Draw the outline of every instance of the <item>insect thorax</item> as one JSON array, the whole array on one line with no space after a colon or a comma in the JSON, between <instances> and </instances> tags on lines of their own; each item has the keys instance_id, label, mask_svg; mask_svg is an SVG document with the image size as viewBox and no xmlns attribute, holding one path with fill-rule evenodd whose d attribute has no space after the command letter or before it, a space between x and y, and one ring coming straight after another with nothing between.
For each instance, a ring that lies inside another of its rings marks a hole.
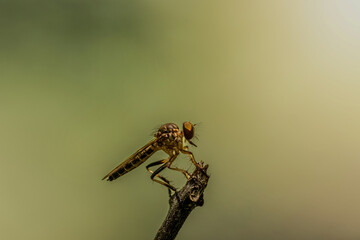
<instances>
[{"instance_id":1,"label":"insect thorax","mask_svg":"<svg viewBox=\"0 0 360 240\"><path fill-rule=\"evenodd\" d=\"M155 137L159 139L157 142L158 147L159 147L170 155L173 155L173 152L178 153L181 148L182 150L183 140L183 134L176 124L172 123L168 123L161 126L155 135Z\"/></svg>"}]
</instances>

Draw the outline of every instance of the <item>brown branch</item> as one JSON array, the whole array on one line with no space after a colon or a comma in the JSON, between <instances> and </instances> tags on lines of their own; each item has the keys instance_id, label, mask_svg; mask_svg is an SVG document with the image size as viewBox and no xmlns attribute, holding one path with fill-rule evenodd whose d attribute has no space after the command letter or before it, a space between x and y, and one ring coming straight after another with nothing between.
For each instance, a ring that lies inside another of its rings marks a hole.
<instances>
[{"instance_id":1,"label":"brown branch","mask_svg":"<svg viewBox=\"0 0 360 240\"><path fill-rule=\"evenodd\" d=\"M193 173L191 177L183 188L175 194L172 195L169 200L170 206L168 213L162 225L158 231L155 240L173 240L176 236L185 221L193 209L197 206L201 206L204 204L203 193L205 188L206 188L209 177L206 172L209 165L205 165L200 161L199 166Z\"/></svg>"}]
</instances>

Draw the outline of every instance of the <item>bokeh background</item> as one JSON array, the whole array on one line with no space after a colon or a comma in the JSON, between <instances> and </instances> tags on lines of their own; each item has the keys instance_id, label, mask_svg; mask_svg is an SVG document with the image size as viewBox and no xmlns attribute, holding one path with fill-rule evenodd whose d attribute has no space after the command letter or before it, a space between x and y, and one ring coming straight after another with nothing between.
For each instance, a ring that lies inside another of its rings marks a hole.
<instances>
[{"instance_id":1,"label":"bokeh background","mask_svg":"<svg viewBox=\"0 0 360 240\"><path fill-rule=\"evenodd\" d=\"M210 164L211 179L205 194L205 206L194 210L176 239L238 239L257 240L338 239L347 240L360 239L360 161L360 2L355 0L330 1L167 1L126 1L36 0L30 1L0 0L0 112L0 239L87 239L152 239L168 211L168 196L165 188L151 181L144 165L112 183L101 181L103 176L152 138L153 131L163 123L190 121L197 123L198 148L193 149L196 159ZM167 170L164 174L180 187L186 182L179 173ZM177 159L177 166L192 170L191 162L184 157ZM156 153L147 163L166 157L165 153Z\"/></svg>"}]
</instances>

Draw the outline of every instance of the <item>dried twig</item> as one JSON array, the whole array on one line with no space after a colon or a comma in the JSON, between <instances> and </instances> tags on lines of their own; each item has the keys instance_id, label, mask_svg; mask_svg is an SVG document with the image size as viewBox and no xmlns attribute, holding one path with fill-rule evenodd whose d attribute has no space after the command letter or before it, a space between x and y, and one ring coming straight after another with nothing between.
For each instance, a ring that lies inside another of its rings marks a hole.
<instances>
[{"instance_id":1,"label":"dried twig","mask_svg":"<svg viewBox=\"0 0 360 240\"><path fill-rule=\"evenodd\" d=\"M199 164L200 167L196 169L193 173L191 177L183 188L175 194L172 195L169 201L170 207L167 215L162 225L158 231L155 240L173 240L176 236L186 219L193 209L197 206L201 206L204 204L203 193L204 189L206 188L209 177L206 172L209 165L205 165L201 161Z\"/></svg>"}]
</instances>

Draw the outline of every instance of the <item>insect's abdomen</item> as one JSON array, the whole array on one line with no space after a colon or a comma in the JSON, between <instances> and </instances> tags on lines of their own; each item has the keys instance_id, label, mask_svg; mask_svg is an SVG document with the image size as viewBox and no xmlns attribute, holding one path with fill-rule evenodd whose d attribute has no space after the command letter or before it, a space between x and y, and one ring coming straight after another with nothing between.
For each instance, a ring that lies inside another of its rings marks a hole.
<instances>
[{"instance_id":1,"label":"insect's abdomen","mask_svg":"<svg viewBox=\"0 0 360 240\"><path fill-rule=\"evenodd\" d=\"M144 162L154 153L158 150L154 145L150 145L136 153L128 159L122 163L107 175L103 178L103 180L105 179L109 181L110 181L114 180L123 175L129 172L140 165Z\"/></svg>"}]
</instances>

